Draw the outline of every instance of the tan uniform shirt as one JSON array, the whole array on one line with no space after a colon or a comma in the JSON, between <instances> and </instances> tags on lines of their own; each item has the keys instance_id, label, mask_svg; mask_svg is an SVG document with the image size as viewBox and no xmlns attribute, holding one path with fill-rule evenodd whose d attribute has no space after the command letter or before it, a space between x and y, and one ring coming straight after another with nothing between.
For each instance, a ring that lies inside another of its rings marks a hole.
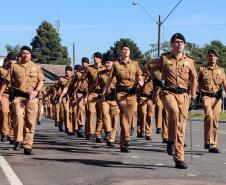
<instances>
[{"instance_id":1,"label":"tan uniform shirt","mask_svg":"<svg viewBox=\"0 0 226 185\"><path fill-rule=\"evenodd\" d=\"M111 71L108 71L107 69L102 71L99 73L99 81L98 79L101 89L104 90L102 89L106 86L105 85L110 77L111 73ZM110 94L111 93L114 88L115 90L116 85L116 81L117 82L115 77L114 77L111 84L110 85L106 91L106 95Z\"/></svg>"},{"instance_id":2,"label":"tan uniform shirt","mask_svg":"<svg viewBox=\"0 0 226 185\"><path fill-rule=\"evenodd\" d=\"M206 66L202 66L200 69L198 80L199 82L199 86L200 90L204 91L205 92L211 93L215 93L220 90L220 85L224 83L225 79L225 74L224 69L217 66L214 68L207 65Z\"/></svg>"},{"instance_id":3,"label":"tan uniform shirt","mask_svg":"<svg viewBox=\"0 0 226 185\"><path fill-rule=\"evenodd\" d=\"M106 69L105 68L103 65L101 65L98 67L95 65L91 65L93 66L88 66L82 77L82 80L85 80L87 77L88 83L89 92L91 89L91 92L95 90L100 90L100 87L98 81L98 73Z\"/></svg>"},{"instance_id":4,"label":"tan uniform shirt","mask_svg":"<svg viewBox=\"0 0 226 185\"><path fill-rule=\"evenodd\" d=\"M142 76L144 80L144 84L142 88L141 86L140 93L142 97L142 94L145 95L149 96L153 90L153 81L152 80L148 75L144 74Z\"/></svg>"},{"instance_id":5,"label":"tan uniform shirt","mask_svg":"<svg viewBox=\"0 0 226 185\"><path fill-rule=\"evenodd\" d=\"M64 76L65 77L60 77L59 82L59 84L61 88L62 89L67 86L68 82L71 82L69 81L73 78L72 77Z\"/></svg>"},{"instance_id":6,"label":"tan uniform shirt","mask_svg":"<svg viewBox=\"0 0 226 185\"><path fill-rule=\"evenodd\" d=\"M197 78L197 76L194 64L194 60L184 54L182 58L180 59L176 59L173 54L174 53L169 53L167 54L162 56L158 59L155 60L150 63L147 64L147 67L151 70L160 70L162 74L162 79L166 80L165 81L165 85L166 87L175 88L181 88L188 89L191 78Z\"/></svg>"},{"instance_id":7,"label":"tan uniform shirt","mask_svg":"<svg viewBox=\"0 0 226 185\"><path fill-rule=\"evenodd\" d=\"M74 93L77 82L81 80L82 79L82 75L83 75L85 71L83 70L81 71L77 71L71 79L70 82L69 80L66 86L70 92ZM82 80L81 84L78 90L80 92L88 92L88 80L87 78L83 80Z\"/></svg>"},{"instance_id":8,"label":"tan uniform shirt","mask_svg":"<svg viewBox=\"0 0 226 185\"><path fill-rule=\"evenodd\" d=\"M13 64L7 75L5 79L10 82L11 82L11 86L23 92L28 93L34 90L38 84L39 82L44 80L44 76L42 72L41 67L39 64L36 64L31 61L28 62L24 64L22 63L17 64Z\"/></svg>"},{"instance_id":9,"label":"tan uniform shirt","mask_svg":"<svg viewBox=\"0 0 226 185\"><path fill-rule=\"evenodd\" d=\"M138 77L141 76L142 73L140 69L139 65L136 61L130 60L126 61L128 62L119 61L115 62L114 63L112 71L112 76L116 76L117 82L116 86L125 86L129 88L131 88L136 85L137 85Z\"/></svg>"}]
</instances>

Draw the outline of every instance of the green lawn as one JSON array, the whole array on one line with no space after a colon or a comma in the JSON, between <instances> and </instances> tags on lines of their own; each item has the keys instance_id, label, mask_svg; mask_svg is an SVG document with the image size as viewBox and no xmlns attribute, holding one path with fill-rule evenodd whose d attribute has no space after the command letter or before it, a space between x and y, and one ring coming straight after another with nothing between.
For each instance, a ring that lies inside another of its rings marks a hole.
<instances>
[{"instance_id":1,"label":"green lawn","mask_svg":"<svg viewBox=\"0 0 226 185\"><path fill-rule=\"evenodd\" d=\"M194 112L196 113L192 113L192 118L202 118L203 120L204 116L204 113L202 112L203 113L199 112L201 113ZM220 120L226 120L226 110L224 113L222 111L220 115Z\"/></svg>"}]
</instances>

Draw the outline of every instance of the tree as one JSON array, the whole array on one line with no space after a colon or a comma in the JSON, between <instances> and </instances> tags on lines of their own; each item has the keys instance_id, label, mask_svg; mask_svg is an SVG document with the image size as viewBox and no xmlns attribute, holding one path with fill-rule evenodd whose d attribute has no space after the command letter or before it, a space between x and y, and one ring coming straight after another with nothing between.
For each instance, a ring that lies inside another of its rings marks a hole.
<instances>
[{"instance_id":1,"label":"tree","mask_svg":"<svg viewBox=\"0 0 226 185\"><path fill-rule=\"evenodd\" d=\"M104 58L106 56L110 56L115 58L119 58L120 56L121 50L121 46L124 44L128 44L130 48L131 53L130 56L131 59L136 60L139 62L141 62L143 58L142 52L140 50L136 43L131 40L127 38L121 38L121 39L115 42L113 47L110 47L110 51L109 49L106 53L103 54Z\"/></svg>"},{"instance_id":2,"label":"tree","mask_svg":"<svg viewBox=\"0 0 226 185\"><path fill-rule=\"evenodd\" d=\"M51 24L46 21L43 21L36 31L37 31L37 36L35 36L32 40L31 44L33 53L33 55L37 60L38 63L55 64L67 65L70 64L70 59L68 56L67 48L61 46L61 40L56 30Z\"/></svg>"},{"instance_id":3,"label":"tree","mask_svg":"<svg viewBox=\"0 0 226 185\"><path fill-rule=\"evenodd\" d=\"M10 52L14 52L18 54L19 54L21 46L20 45L12 46L8 44L5 46L5 47L8 53Z\"/></svg>"}]
</instances>

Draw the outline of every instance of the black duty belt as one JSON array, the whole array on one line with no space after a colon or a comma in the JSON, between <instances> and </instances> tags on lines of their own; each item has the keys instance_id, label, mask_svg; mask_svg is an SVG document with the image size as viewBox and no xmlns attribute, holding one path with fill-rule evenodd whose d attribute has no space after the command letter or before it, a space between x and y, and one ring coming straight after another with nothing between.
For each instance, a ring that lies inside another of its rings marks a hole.
<instances>
[{"instance_id":1,"label":"black duty belt","mask_svg":"<svg viewBox=\"0 0 226 185\"><path fill-rule=\"evenodd\" d=\"M84 94L84 95L87 94L87 91L82 91L79 89L78 88L77 93Z\"/></svg>"},{"instance_id":2,"label":"black duty belt","mask_svg":"<svg viewBox=\"0 0 226 185\"><path fill-rule=\"evenodd\" d=\"M150 95L149 95L142 93L141 92L141 97L151 98L153 93L152 91Z\"/></svg>"},{"instance_id":3,"label":"black duty belt","mask_svg":"<svg viewBox=\"0 0 226 185\"><path fill-rule=\"evenodd\" d=\"M201 94L202 98L203 96L214 97L218 97L219 96L219 92L214 93L202 92L202 96Z\"/></svg>"},{"instance_id":4,"label":"black duty belt","mask_svg":"<svg viewBox=\"0 0 226 185\"><path fill-rule=\"evenodd\" d=\"M14 97L18 97L29 98L30 94L29 96L29 93L26 93L17 89L14 89L13 94Z\"/></svg>"},{"instance_id":5,"label":"black duty belt","mask_svg":"<svg viewBox=\"0 0 226 185\"><path fill-rule=\"evenodd\" d=\"M102 92L101 89L96 89L91 92L94 93L100 94Z\"/></svg>"},{"instance_id":6,"label":"black duty belt","mask_svg":"<svg viewBox=\"0 0 226 185\"><path fill-rule=\"evenodd\" d=\"M135 87L129 88L125 86L117 86L116 89L117 94L119 92L124 92L130 94L137 94L137 88Z\"/></svg>"},{"instance_id":7,"label":"black duty belt","mask_svg":"<svg viewBox=\"0 0 226 185\"><path fill-rule=\"evenodd\" d=\"M170 92L177 94L181 94L188 93L188 90L183 88L172 88L164 87L163 89Z\"/></svg>"},{"instance_id":8,"label":"black duty belt","mask_svg":"<svg viewBox=\"0 0 226 185\"><path fill-rule=\"evenodd\" d=\"M112 91L108 94L105 95L105 100L108 101L115 101L116 99L116 94L114 88L113 91Z\"/></svg>"}]
</instances>

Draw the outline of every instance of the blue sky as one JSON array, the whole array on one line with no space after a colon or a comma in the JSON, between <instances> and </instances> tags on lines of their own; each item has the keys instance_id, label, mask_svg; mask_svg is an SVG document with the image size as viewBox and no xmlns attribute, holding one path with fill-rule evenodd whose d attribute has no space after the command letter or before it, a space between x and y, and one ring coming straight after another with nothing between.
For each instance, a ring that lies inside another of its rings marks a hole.
<instances>
[{"instance_id":1,"label":"blue sky","mask_svg":"<svg viewBox=\"0 0 226 185\"><path fill-rule=\"evenodd\" d=\"M5 44L14 45L29 45L32 39L36 34L36 30L42 21L46 20L55 26L58 19L61 23L61 35L62 45L67 46L70 57L72 57L72 43L75 42L76 52L76 63L80 63L81 57L86 56L90 58L95 51L105 52L113 45L115 41L121 38L129 38L136 42L143 53L150 49L150 44L157 43L157 24L137 5L132 5L132 0L38 0L25 0L21 1L15 0L9 0L5 1L1 1L0 22L0 55L6 55ZM163 26L162 37L162 41L169 40L172 34L176 32L183 33L187 41L195 43L201 46L208 43L213 40L219 40L226 45L225 35L226 36L226 0L183 0L176 9L165 22ZM180 0L137 0L149 13L157 21L158 15L166 17L171 10Z\"/></svg>"}]
</instances>

